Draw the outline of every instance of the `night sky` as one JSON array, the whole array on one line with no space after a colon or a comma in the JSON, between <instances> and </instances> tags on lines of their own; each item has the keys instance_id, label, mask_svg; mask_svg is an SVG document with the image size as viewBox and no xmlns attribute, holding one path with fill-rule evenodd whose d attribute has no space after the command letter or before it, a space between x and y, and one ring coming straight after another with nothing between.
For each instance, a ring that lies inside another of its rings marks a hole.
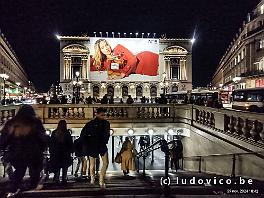
<instances>
[{"instance_id":1,"label":"night sky","mask_svg":"<svg viewBox=\"0 0 264 198\"><path fill-rule=\"evenodd\" d=\"M59 80L59 43L55 36L56 34L65 35L82 35L84 32L93 37L93 31L112 32L151 32L155 32L159 35L166 33L168 38L192 38L195 31L197 41L193 47L193 82L194 86L206 86L210 81L217 65L228 46L246 18L247 13L253 10L261 0L146 0L124 0L120 1L108 0L74 0L70 1L64 0L0 0L0 27L19 58L30 79L35 85L38 91L47 91L51 84Z\"/></svg>"}]
</instances>

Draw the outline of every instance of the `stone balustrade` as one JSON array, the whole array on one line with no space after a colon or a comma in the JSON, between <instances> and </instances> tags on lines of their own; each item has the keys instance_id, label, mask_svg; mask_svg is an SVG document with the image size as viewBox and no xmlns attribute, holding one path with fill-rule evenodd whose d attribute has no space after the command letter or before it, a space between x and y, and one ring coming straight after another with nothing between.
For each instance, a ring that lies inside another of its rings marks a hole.
<instances>
[{"instance_id":1,"label":"stone balustrade","mask_svg":"<svg viewBox=\"0 0 264 198\"><path fill-rule=\"evenodd\" d=\"M44 124L56 124L61 119L65 119L68 123L83 124L94 118L97 107L103 107L107 109L107 118L110 122L137 123L167 123L184 122L195 127L213 130L241 138L252 140L259 142L264 143L264 115L262 114L221 109L216 109L202 106L178 104L161 105L155 104L135 104L131 105L123 104L103 105L99 104L83 105L65 104L67 105L57 104L51 105L33 105L34 108L38 116L40 117ZM1 106L0 111L0 125L1 125L13 117L20 106Z\"/></svg>"},{"instance_id":2,"label":"stone balustrade","mask_svg":"<svg viewBox=\"0 0 264 198\"><path fill-rule=\"evenodd\" d=\"M13 105L11 106L1 106L0 109L0 126L1 126L7 121L11 119L16 113L19 108L19 106L17 105Z\"/></svg>"},{"instance_id":3,"label":"stone balustrade","mask_svg":"<svg viewBox=\"0 0 264 198\"><path fill-rule=\"evenodd\" d=\"M193 120L195 125L196 123L205 127L211 128L218 131L231 134L238 137L254 140L256 142L260 141L264 143L264 115L262 114L247 112L238 111L223 109L217 109L206 107L197 106L193 105Z\"/></svg>"},{"instance_id":4,"label":"stone balustrade","mask_svg":"<svg viewBox=\"0 0 264 198\"><path fill-rule=\"evenodd\" d=\"M67 121L78 122L82 123L94 118L96 113L96 109L99 107L103 107L107 109L106 115L108 120L116 122L122 122L126 121L130 122L132 120L139 122L144 122L147 120L158 120L162 122L166 122L174 117L173 111L174 107L173 105L165 105L137 104L129 105L125 104L99 105L95 104L87 105L76 105L69 104L65 105L35 105L35 110L40 108L43 110L37 115L44 115L40 116L45 123L56 121L59 119L66 119Z\"/></svg>"}]
</instances>

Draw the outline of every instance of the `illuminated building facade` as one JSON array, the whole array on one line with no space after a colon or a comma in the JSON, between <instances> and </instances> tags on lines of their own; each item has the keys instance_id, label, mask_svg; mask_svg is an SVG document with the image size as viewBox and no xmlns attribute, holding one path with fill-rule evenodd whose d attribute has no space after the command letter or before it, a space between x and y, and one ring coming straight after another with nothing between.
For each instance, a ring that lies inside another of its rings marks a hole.
<instances>
[{"instance_id":1,"label":"illuminated building facade","mask_svg":"<svg viewBox=\"0 0 264 198\"><path fill-rule=\"evenodd\" d=\"M28 91L30 86L32 92L34 88L34 87L30 81L29 82L28 77L23 68L10 44L9 43L0 29L0 69L1 79L0 77L1 83L1 99L3 99L4 93L4 85L5 87L6 98L22 96L22 94ZM28 90L23 89L25 88L28 89Z\"/></svg>"},{"instance_id":2,"label":"illuminated building facade","mask_svg":"<svg viewBox=\"0 0 264 198\"><path fill-rule=\"evenodd\" d=\"M167 94L171 93L175 93L179 91L187 91L192 89L192 39L165 39L143 38L120 38L110 37L66 36L57 36L60 42L60 81L64 94L68 95L72 95L76 86L78 86L83 97L91 96L100 98L107 94L116 98L123 98L130 95L134 98L138 98L144 96L148 98L153 98L159 96L163 93ZM97 53L98 51L97 44L102 41L100 45L105 45L110 46L111 54L113 58L105 58L103 61L104 56ZM117 57L117 61L113 60Z\"/></svg>"},{"instance_id":3,"label":"illuminated building facade","mask_svg":"<svg viewBox=\"0 0 264 198\"><path fill-rule=\"evenodd\" d=\"M242 26L229 46L226 52L222 58L213 77L212 82L213 86L217 87L221 87L226 90L231 91L235 89L255 88L260 87L264 87L264 0L262 0L253 11L254 12L248 14L247 21L244 21Z\"/></svg>"}]
</instances>

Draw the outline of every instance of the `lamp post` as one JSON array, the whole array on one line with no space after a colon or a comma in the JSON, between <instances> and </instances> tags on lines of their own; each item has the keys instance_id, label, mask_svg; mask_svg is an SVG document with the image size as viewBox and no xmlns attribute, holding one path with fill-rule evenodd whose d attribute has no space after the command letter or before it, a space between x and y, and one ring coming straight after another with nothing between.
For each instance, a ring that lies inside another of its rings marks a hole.
<instances>
[{"instance_id":1,"label":"lamp post","mask_svg":"<svg viewBox=\"0 0 264 198\"><path fill-rule=\"evenodd\" d=\"M163 94L166 95L166 88L167 90L166 86L168 86L168 82L166 82L166 72L164 72L163 75Z\"/></svg>"},{"instance_id":2,"label":"lamp post","mask_svg":"<svg viewBox=\"0 0 264 198\"><path fill-rule=\"evenodd\" d=\"M2 92L4 92L3 101L4 106L6 103L6 93L5 86L6 80L10 77L6 74L0 74L0 77L3 78L4 84L4 88L3 86L4 91Z\"/></svg>"},{"instance_id":3,"label":"lamp post","mask_svg":"<svg viewBox=\"0 0 264 198\"><path fill-rule=\"evenodd\" d=\"M76 73L75 71L76 81L73 81L73 98L74 96L76 100L76 104L78 104L80 99L80 88L82 84L82 81L79 80L79 75L81 74L77 71Z\"/></svg>"}]
</instances>

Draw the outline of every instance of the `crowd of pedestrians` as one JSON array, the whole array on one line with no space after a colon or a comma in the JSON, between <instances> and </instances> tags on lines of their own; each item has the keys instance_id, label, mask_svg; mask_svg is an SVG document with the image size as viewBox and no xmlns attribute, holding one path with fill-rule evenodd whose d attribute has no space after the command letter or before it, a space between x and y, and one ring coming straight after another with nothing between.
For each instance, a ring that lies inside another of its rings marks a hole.
<instances>
[{"instance_id":1,"label":"crowd of pedestrians","mask_svg":"<svg viewBox=\"0 0 264 198\"><path fill-rule=\"evenodd\" d=\"M40 101L41 104L124 104L143 103L141 104L149 103L162 104L173 103L164 96L166 95L162 95L159 97L146 98L145 96L133 98L132 97L131 95L126 96L128 97L118 99L114 99L114 97L113 96L109 96L106 94L100 99L97 97L92 97L90 96L86 98L82 97L77 102L75 97L71 98L67 98L66 96L62 96L59 98L55 95L48 101L46 97L43 97Z\"/></svg>"},{"instance_id":2,"label":"crowd of pedestrians","mask_svg":"<svg viewBox=\"0 0 264 198\"><path fill-rule=\"evenodd\" d=\"M0 150L5 151L2 159L9 170L8 173L10 181L9 194L8 192L7 197L11 197L19 193L22 188L22 190L31 189L39 189L43 186L40 182L42 172L54 173L54 182L65 184L67 183L67 172L68 168L72 163L72 154L75 150L75 154L79 159L81 164L86 160L85 156L88 157L91 181L90 179L91 184L95 184L95 161L100 155L103 163L100 173L99 182L101 188L105 188L105 184L104 180L106 171L108 166L108 152L107 145L110 135L110 124L105 118L106 109L98 108L97 111L96 118L86 124L82 130L81 135L78 141L73 142L70 132L67 128L67 124L65 120L59 121L57 128L52 132L51 136L47 135L40 119L38 119L33 109L30 105L22 105L22 106L14 117L5 123L5 125L1 131L0 142ZM45 168L49 170L43 170L44 161L44 154L48 147L49 148L50 158ZM29 171L30 181L28 185L22 187L22 182L28 167ZM60 181L60 173L62 170L62 181Z\"/></svg>"},{"instance_id":3,"label":"crowd of pedestrians","mask_svg":"<svg viewBox=\"0 0 264 198\"><path fill-rule=\"evenodd\" d=\"M103 190L105 187L105 177L109 162L107 145L110 137L110 123L105 119L106 115L106 109L99 107L96 112L96 117L85 125L81 131L80 137L73 141L70 131L65 120L60 120L56 129L52 131L51 136L47 134L40 119L36 115L33 108L29 105L22 105L18 112L11 120L7 121L1 131L0 142L0 150L5 151L2 159L4 162L10 181L9 193L6 197L11 197L17 194L22 190L33 189L41 189L43 186L43 176L47 177L50 173L54 173L53 181L57 184L67 184L67 176L68 168L73 164L73 152L78 162L74 175L79 179L79 169L81 173L81 177L86 176L87 167L91 185L95 185L95 176L98 169L101 157L102 166L99 175L99 185ZM137 152L134 145L128 136L124 141L122 141L122 148L118 154L120 158L121 169L126 177L130 170L135 171L135 159ZM140 150L143 150L149 146L150 140L146 136L142 136L139 141ZM29 170L30 181L28 185L21 185L27 169ZM173 147L171 150L172 162L180 156L175 156ZM49 159L45 158L44 155L48 151L50 155ZM178 153L177 146L175 146L175 152ZM174 163L177 169L178 165Z\"/></svg>"}]
</instances>

